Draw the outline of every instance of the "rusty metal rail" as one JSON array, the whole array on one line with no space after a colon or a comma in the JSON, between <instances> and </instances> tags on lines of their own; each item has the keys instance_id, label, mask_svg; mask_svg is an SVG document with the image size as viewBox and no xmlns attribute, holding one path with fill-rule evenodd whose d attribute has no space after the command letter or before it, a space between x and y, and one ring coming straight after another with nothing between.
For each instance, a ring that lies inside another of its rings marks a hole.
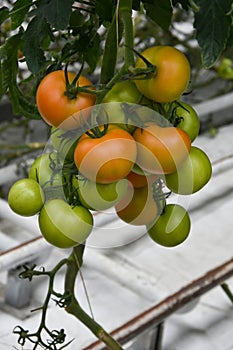
<instances>
[{"instance_id":1,"label":"rusty metal rail","mask_svg":"<svg viewBox=\"0 0 233 350\"><path fill-rule=\"evenodd\" d=\"M225 281L229 278L233 276L233 258L223 264L215 268L210 270L199 278L184 286L180 290L164 299L160 302L120 327L114 330L111 334L117 341L123 345L140 334L149 329L154 328L160 324L169 316L189 303ZM83 350L104 350L108 348L99 340L84 348Z\"/></svg>"}]
</instances>

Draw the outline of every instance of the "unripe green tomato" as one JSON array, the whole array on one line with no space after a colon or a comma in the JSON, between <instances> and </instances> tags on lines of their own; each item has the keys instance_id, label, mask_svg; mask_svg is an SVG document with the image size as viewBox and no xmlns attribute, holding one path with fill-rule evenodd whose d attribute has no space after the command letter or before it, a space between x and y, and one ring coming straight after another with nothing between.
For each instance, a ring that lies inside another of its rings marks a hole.
<instances>
[{"instance_id":1,"label":"unripe green tomato","mask_svg":"<svg viewBox=\"0 0 233 350\"><path fill-rule=\"evenodd\" d=\"M44 153L35 159L29 170L28 177L38 182L43 189L47 200L53 198L64 198L63 183L62 169L60 169L61 165L58 164L57 155L54 151L50 153Z\"/></svg>"},{"instance_id":2,"label":"unripe green tomato","mask_svg":"<svg viewBox=\"0 0 233 350\"><path fill-rule=\"evenodd\" d=\"M185 208L177 204L167 204L164 209L164 211L155 222L152 226L148 228L148 233L152 240L161 245L167 247L173 247L178 245L185 241L190 233L191 223L189 215Z\"/></svg>"},{"instance_id":3,"label":"unripe green tomato","mask_svg":"<svg viewBox=\"0 0 233 350\"><path fill-rule=\"evenodd\" d=\"M137 89L135 84L131 81L120 81L115 84L111 90L107 93L102 102L105 103L104 108L108 117L109 123L117 123L119 127L121 127L127 131L132 133L135 128L134 122L131 124L132 120L130 119L130 115L127 116L122 108L121 103L139 104L142 97L141 93Z\"/></svg>"},{"instance_id":4,"label":"unripe green tomato","mask_svg":"<svg viewBox=\"0 0 233 350\"><path fill-rule=\"evenodd\" d=\"M207 184L211 177L212 171L212 166L210 161L207 155L204 151L192 145L189 155L177 171L173 173L165 175L165 179L166 185L169 189L175 193L183 195L189 195L199 191Z\"/></svg>"},{"instance_id":5,"label":"unripe green tomato","mask_svg":"<svg viewBox=\"0 0 233 350\"><path fill-rule=\"evenodd\" d=\"M51 244L57 247L62 248L70 248L78 245L83 243L87 239L91 232L93 227L93 217L89 210L81 206L76 206L72 207L66 202L61 199L52 199L45 204L41 211L39 215L39 226L42 234L45 239Z\"/></svg>"},{"instance_id":6,"label":"unripe green tomato","mask_svg":"<svg viewBox=\"0 0 233 350\"><path fill-rule=\"evenodd\" d=\"M229 80L233 79L233 61L229 58L223 58L219 65L217 66L216 70L220 77L224 79L229 79Z\"/></svg>"},{"instance_id":7,"label":"unripe green tomato","mask_svg":"<svg viewBox=\"0 0 233 350\"><path fill-rule=\"evenodd\" d=\"M73 186L77 189L80 202L85 207L91 210L95 210L99 211L108 209L112 207L120 201L126 193L128 184L128 182L125 178L113 183L105 184L96 183L85 178L81 176L77 177L79 178L73 177Z\"/></svg>"},{"instance_id":8,"label":"unripe green tomato","mask_svg":"<svg viewBox=\"0 0 233 350\"><path fill-rule=\"evenodd\" d=\"M175 115L180 121L175 126L185 131L189 136L192 142L195 140L199 133L200 127L200 121L198 116L197 113L192 106L184 102L180 101L175 109Z\"/></svg>"},{"instance_id":9,"label":"unripe green tomato","mask_svg":"<svg viewBox=\"0 0 233 350\"><path fill-rule=\"evenodd\" d=\"M28 173L29 178L33 179L38 182L41 186L48 185L46 184L50 183L50 185L54 185L54 181L56 182L54 178L55 173L53 169L54 165L56 168L57 164L57 155L54 151L49 153L44 153L37 157L32 164L29 170L29 175Z\"/></svg>"},{"instance_id":10,"label":"unripe green tomato","mask_svg":"<svg viewBox=\"0 0 233 350\"><path fill-rule=\"evenodd\" d=\"M8 202L11 209L16 213L22 216L32 216L36 214L40 211L43 206L44 202L44 194L40 186L37 182L32 179L26 178L16 181L12 186L8 194Z\"/></svg>"}]
</instances>

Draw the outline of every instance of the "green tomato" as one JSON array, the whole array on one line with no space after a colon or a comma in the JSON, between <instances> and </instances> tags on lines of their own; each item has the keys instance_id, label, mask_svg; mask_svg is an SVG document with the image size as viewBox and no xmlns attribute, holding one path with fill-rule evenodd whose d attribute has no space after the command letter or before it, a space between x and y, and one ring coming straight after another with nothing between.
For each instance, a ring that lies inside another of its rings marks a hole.
<instances>
[{"instance_id":1,"label":"green tomato","mask_svg":"<svg viewBox=\"0 0 233 350\"><path fill-rule=\"evenodd\" d=\"M190 217L186 209L181 206L177 204L167 204L164 209L164 211L153 225L148 228L148 233L152 240L161 245L167 247L173 247L178 245L185 241L190 233L191 225Z\"/></svg>"},{"instance_id":2,"label":"green tomato","mask_svg":"<svg viewBox=\"0 0 233 350\"><path fill-rule=\"evenodd\" d=\"M230 60L232 59L225 57L227 58L223 58L220 63L216 68L217 73L218 73L221 78L226 79L232 80L233 78L233 60Z\"/></svg>"},{"instance_id":3,"label":"green tomato","mask_svg":"<svg viewBox=\"0 0 233 350\"><path fill-rule=\"evenodd\" d=\"M131 120L127 116L123 108L121 103L126 102L132 104L139 104L142 97L141 93L137 89L135 84L131 81L120 81L115 84L111 90L107 93L102 102L105 103L104 109L108 117L109 123L117 123L121 127L129 132L133 132L135 128L134 124L130 124Z\"/></svg>"},{"instance_id":4,"label":"green tomato","mask_svg":"<svg viewBox=\"0 0 233 350\"><path fill-rule=\"evenodd\" d=\"M57 166L57 155L54 151L50 153L44 153L35 159L31 166L29 170L29 175L28 173L29 178L33 179L38 182L41 186L47 185L49 182L52 186L54 181L54 179L53 178L56 172L54 170Z\"/></svg>"},{"instance_id":5,"label":"green tomato","mask_svg":"<svg viewBox=\"0 0 233 350\"><path fill-rule=\"evenodd\" d=\"M141 93L137 89L135 84L131 81L121 81L116 83L113 87L105 96L103 100L104 103L113 102L125 102L139 104L142 97Z\"/></svg>"},{"instance_id":6,"label":"green tomato","mask_svg":"<svg viewBox=\"0 0 233 350\"><path fill-rule=\"evenodd\" d=\"M93 226L93 217L89 210L81 206L76 206L72 207L67 203L61 199L52 199L46 203L40 212L39 217L39 226L42 234L45 239L51 244L57 247L62 248L70 248L83 243L91 233Z\"/></svg>"},{"instance_id":7,"label":"green tomato","mask_svg":"<svg viewBox=\"0 0 233 350\"><path fill-rule=\"evenodd\" d=\"M78 193L79 199L82 205L91 210L95 210L99 211L108 209L114 206L123 198L127 191L128 181L127 179L122 179L116 182L107 184L96 183L85 178L81 176L73 178L73 184L74 188L76 188Z\"/></svg>"},{"instance_id":8,"label":"green tomato","mask_svg":"<svg viewBox=\"0 0 233 350\"><path fill-rule=\"evenodd\" d=\"M58 161L57 155L54 151L50 153L44 153L35 159L29 170L28 177L38 182L43 189L46 195L46 199L50 199L54 197L58 197L62 198L64 197L63 186L63 180L61 166Z\"/></svg>"},{"instance_id":9,"label":"green tomato","mask_svg":"<svg viewBox=\"0 0 233 350\"><path fill-rule=\"evenodd\" d=\"M51 131L51 140L54 147L57 151L58 152L60 157L64 159L70 160L72 161L73 159L74 151L78 141L77 138L76 134L72 131L65 131L61 129L52 126Z\"/></svg>"},{"instance_id":10,"label":"green tomato","mask_svg":"<svg viewBox=\"0 0 233 350\"><path fill-rule=\"evenodd\" d=\"M192 146L189 155L177 171L173 173L165 175L165 179L166 185L169 189L175 193L183 195L189 195L194 193L200 190L207 184L211 177L212 173L212 168L211 163L208 157L204 151L199 148Z\"/></svg>"},{"instance_id":11,"label":"green tomato","mask_svg":"<svg viewBox=\"0 0 233 350\"><path fill-rule=\"evenodd\" d=\"M10 189L8 196L8 202L11 209L16 213L22 216L32 216L36 214L40 211L43 206L44 202L44 194L40 186L36 181L32 179L25 178L19 180L14 183Z\"/></svg>"},{"instance_id":12,"label":"green tomato","mask_svg":"<svg viewBox=\"0 0 233 350\"><path fill-rule=\"evenodd\" d=\"M200 122L197 113L192 106L184 102L179 101L178 104L176 101L176 106L173 111L175 115L175 126L185 131L189 136L192 142L195 140L199 133L200 127Z\"/></svg>"}]
</instances>

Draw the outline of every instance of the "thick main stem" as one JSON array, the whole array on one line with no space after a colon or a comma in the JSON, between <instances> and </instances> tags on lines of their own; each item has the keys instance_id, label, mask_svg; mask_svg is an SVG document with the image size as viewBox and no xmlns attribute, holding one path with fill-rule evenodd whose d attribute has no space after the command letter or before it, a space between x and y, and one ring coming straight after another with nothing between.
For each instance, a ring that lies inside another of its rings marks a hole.
<instances>
[{"instance_id":1,"label":"thick main stem","mask_svg":"<svg viewBox=\"0 0 233 350\"><path fill-rule=\"evenodd\" d=\"M84 250L86 245L79 245L73 249L73 251L69 258L69 262L67 264L67 268L65 278L65 291L71 295L71 302L65 307L66 311L74 316L90 329L90 330L96 337L102 341L112 350L122 350L122 348L103 328L91 317L83 310L75 297L75 283L78 272L82 265Z\"/></svg>"},{"instance_id":2,"label":"thick main stem","mask_svg":"<svg viewBox=\"0 0 233 350\"><path fill-rule=\"evenodd\" d=\"M120 0L119 7L119 16L122 21L124 29L124 34L125 54L125 60L124 64L127 68L134 65L134 55L133 51L134 45L134 35L133 31L132 12L132 0Z\"/></svg>"},{"instance_id":3,"label":"thick main stem","mask_svg":"<svg viewBox=\"0 0 233 350\"><path fill-rule=\"evenodd\" d=\"M68 307L66 307L66 311L74 316L78 319L85 325L86 325L95 336L102 341L107 345L109 349L114 350L122 350L122 348L102 327L92 318L81 308L78 302L74 297L71 303L70 303Z\"/></svg>"}]
</instances>

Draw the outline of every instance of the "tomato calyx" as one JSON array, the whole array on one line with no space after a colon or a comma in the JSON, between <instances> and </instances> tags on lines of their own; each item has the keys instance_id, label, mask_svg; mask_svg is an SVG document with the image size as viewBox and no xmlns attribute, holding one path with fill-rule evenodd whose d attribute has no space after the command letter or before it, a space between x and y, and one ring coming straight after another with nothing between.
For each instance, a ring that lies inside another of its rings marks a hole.
<instances>
[{"instance_id":1,"label":"tomato calyx","mask_svg":"<svg viewBox=\"0 0 233 350\"><path fill-rule=\"evenodd\" d=\"M65 75L66 89L64 92L64 95L68 97L71 100L76 99L78 94L78 93L82 92L90 94L94 94L96 93L93 89L89 89L90 86L84 86L80 87L79 85L79 81L78 81L81 75L83 69L84 63L84 61L83 60L79 71L71 82L69 81L68 74L68 64L66 64L64 71Z\"/></svg>"},{"instance_id":2,"label":"tomato calyx","mask_svg":"<svg viewBox=\"0 0 233 350\"><path fill-rule=\"evenodd\" d=\"M95 138L100 138L102 137L107 133L108 129L108 124L106 123L107 124L103 124L103 128L102 130L97 126L93 128L88 131L86 131L86 135L90 136L89 137L94 139Z\"/></svg>"},{"instance_id":3,"label":"tomato calyx","mask_svg":"<svg viewBox=\"0 0 233 350\"><path fill-rule=\"evenodd\" d=\"M172 110L171 117L170 116L169 121L174 125L172 126L177 127L182 120L184 120L184 118L183 117L178 115L177 112L177 108L181 107L184 110L188 113L190 114L190 112L185 106L180 103L178 102L180 101L176 101L174 102L175 106Z\"/></svg>"},{"instance_id":4,"label":"tomato calyx","mask_svg":"<svg viewBox=\"0 0 233 350\"><path fill-rule=\"evenodd\" d=\"M154 65L149 61L141 54L136 50L134 49L132 49L135 54L142 59L145 64L146 64L146 68L130 67L129 68L130 73L133 75L133 80L143 80L150 79L151 77L156 75L157 71L157 67Z\"/></svg>"}]
</instances>

